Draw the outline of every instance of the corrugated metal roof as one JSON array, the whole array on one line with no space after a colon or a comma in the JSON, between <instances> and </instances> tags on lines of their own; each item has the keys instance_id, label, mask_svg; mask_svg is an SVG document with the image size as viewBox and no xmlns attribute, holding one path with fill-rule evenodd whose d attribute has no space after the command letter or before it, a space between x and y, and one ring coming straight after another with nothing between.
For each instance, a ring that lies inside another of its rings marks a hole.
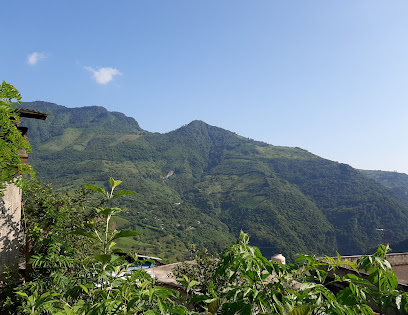
<instances>
[{"instance_id":1,"label":"corrugated metal roof","mask_svg":"<svg viewBox=\"0 0 408 315\"><path fill-rule=\"evenodd\" d=\"M55 116L55 114L51 114L43 113L41 112L28 109L18 109L19 114L20 112L20 117L25 118L32 118L37 119L44 120L49 116Z\"/></svg>"}]
</instances>

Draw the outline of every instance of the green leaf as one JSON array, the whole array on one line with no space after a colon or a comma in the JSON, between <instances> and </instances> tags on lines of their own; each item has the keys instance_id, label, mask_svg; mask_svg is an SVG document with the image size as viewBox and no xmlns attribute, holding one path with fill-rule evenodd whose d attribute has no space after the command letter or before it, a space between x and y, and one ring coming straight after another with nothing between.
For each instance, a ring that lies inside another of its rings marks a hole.
<instances>
[{"instance_id":1,"label":"green leaf","mask_svg":"<svg viewBox=\"0 0 408 315\"><path fill-rule=\"evenodd\" d=\"M301 291L306 290L312 289L316 287L317 286L319 285L315 283L305 282L300 285L300 289Z\"/></svg>"},{"instance_id":2,"label":"green leaf","mask_svg":"<svg viewBox=\"0 0 408 315\"><path fill-rule=\"evenodd\" d=\"M181 294L177 291L171 289L158 286L157 286L153 288L152 288L150 292L151 298L153 295L159 298L166 299L170 297L176 297L180 295Z\"/></svg>"},{"instance_id":3,"label":"green leaf","mask_svg":"<svg viewBox=\"0 0 408 315\"><path fill-rule=\"evenodd\" d=\"M112 189L116 188L116 187L122 183L122 181L118 180L114 180L111 176L110 180L110 184Z\"/></svg>"},{"instance_id":4,"label":"green leaf","mask_svg":"<svg viewBox=\"0 0 408 315\"><path fill-rule=\"evenodd\" d=\"M367 280L359 277L353 274L348 274L343 277L343 280L352 280L353 283L357 283L362 284L369 286L372 284Z\"/></svg>"},{"instance_id":5,"label":"green leaf","mask_svg":"<svg viewBox=\"0 0 408 315\"><path fill-rule=\"evenodd\" d=\"M185 306L181 305L169 305L168 313L170 314L179 315L187 315L191 314Z\"/></svg>"},{"instance_id":6,"label":"green leaf","mask_svg":"<svg viewBox=\"0 0 408 315\"><path fill-rule=\"evenodd\" d=\"M121 230L121 231L115 234L111 239L111 241L112 241L119 238L126 237L128 237L137 236L141 234L130 230Z\"/></svg>"},{"instance_id":7,"label":"green leaf","mask_svg":"<svg viewBox=\"0 0 408 315\"><path fill-rule=\"evenodd\" d=\"M90 185L84 185L83 188L92 190L100 193L105 196L107 195L107 194L104 189L101 188L97 186L89 184Z\"/></svg>"},{"instance_id":8,"label":"green leaf","mask_svg":"<svg viewBox=\"0 0 408 315\"><path fill-rule=\"evenodd\" d=\"M110 262L114 262L116 260L120 258L120 257L116 255L104 254L100 255L98 254L94 254L95 259L105 265L106 264Z\"/></svg>"},{"instance_id":9,"label":"green leaf","mask_svg":"<svg viewBox=\"0 0 408 315\"><path fill-rule=\"evenodd\" d=\"M300 306L295 306L291 312L290 311L289 315L307 315L312 314L312 312L315 307L308 305L298 305Z\"/></svg>"},{"instance_id":10,"label":"green leaf","mask_svg":"<svg viewBox=\"0 0 408 315\"><path fill-rule=\"evenodd\" d=\"M105 218L109 216L115 215L121 212L123 210L120 208L95 208L95 211L99 214L104 216Z\"/></svg>"},{"instance_id":11,"label":"green leaf","mask_svg":"<svg viewBox=\"0 0 408 315\"><path fill-rule=\"evenodd\" d=\"M217 298L212 298L206 295L200 294L198 294L191 298L190 301L191 303L195 303L205 301L207 303L211 303L219 299Z\"/></svg>"},{"instance_id":12,"label":"green leaf","mask_svg":"<svg viewBox=\"0 0 408 315\"><path fill-rule=\"evenodd\" d=\"M191 280L193 281L189 282L187 289L187 293L188 292L192 289L191 288L200 284L201 283L195 280Z\"/></svg>"},{"instance_id":13,"label":"green leaf","mask_svg":"<svg viewBox=\"0 0 408 315\"><path fill-rule=\"evenodd\" d=\"M353 293L349 286L345 288L337 293L336 297L338 302L342 304L352 306L356 304L357 302Z\"/></svg>"},{"instance_id":14,"label":"green leaf","mask_svg":"<svg viewBox=\"0 0 408 315\"><path fill-rule=\"evenodd\" d=\"M239 314L245 315L243 314L249 314L253 313L251 311L252 308L251 305L247 304L242 301L236 301L238 302L228 303L224 303L222 306L222 314L228 314L232 315Z\"/></svg>"},{"instance_id":15,"label":"green leaf","mask_svg":"<svg viewBox=\"0 0 408 315\"><path fill-rule=\"evenodd\" d=\"M56 313L56 315L64 314L65 315L75 315L78 313L76 312L69 307L68 305L65 305L63 306L64 312L60 311L61 312Z\"/></svg>"},{"instance_id":16,"label":"green leaf","mask_svg":"<svg viewBox=\"0 0 408 315\"><path fill-rule=\"evenodd\" d=\"M166 304L166 302L165 304L162 300L159 299L158 301L157 299L157 303L159 307L161 314L167 314L167 310L168 308Z\"/></svg>"},{"instance_id":17,"label":"green leaf","mask_svg":"<svg viewBox=\"0 0 408 315\"><path fill-rule=\"evenodd\" d=\"M28 300L28 295L26 293L22 292L17 292L15 293L26 300Z\"/></svg>"},{"instance_id":18,"label":"green leaf","mask_svg":"<svg viewBox=\"0 0 408 315\"><path fill-rule=\"evenodd\" d=\"M131 309L140 298L138 297L134 297L136 298L133 298L128 302L126 306L128 312Z\"/></svg>"},{"instance_id":19,"label":"green leaf","mask_svg":"<svg viewBox=\"0 0 408 315\"><path fill-rule=\"evenodd\" d=\"M88 295L89 291L88 288L85 286L81 284L78 286L83 289L83 291L87 293Z\"/></svg>"},{"instance_id":20,"label":"green leaf","mask_svg":"<svg viewBox=\"0 0 408 315\"><path fill-rule=\"evenodd\" d=\"M122 195L137 194L135 191L127 190L119 190L114 196L114 197Z\"/></svg>"}]
</instances>

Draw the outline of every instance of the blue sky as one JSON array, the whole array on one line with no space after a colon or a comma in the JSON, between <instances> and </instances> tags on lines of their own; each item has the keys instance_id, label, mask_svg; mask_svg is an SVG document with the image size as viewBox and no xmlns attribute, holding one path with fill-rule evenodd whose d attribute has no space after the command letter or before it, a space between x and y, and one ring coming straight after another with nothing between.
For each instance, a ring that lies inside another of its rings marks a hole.
<instances>
[{"instance_id":1,"label":"blue sky","mask_svg":"<svg viewBox=\"0 0 408 315\"><path fill-rule=\"evenodd\" d=\"M19 88L24 101L44 100L69 107L99 105L135 118L143 129L155 132L168 132L197 119L270 144L304 148L322 157L348 164L356 168L390 170L408 173L408 149L406 137L408 133L408 1L345 0L341 1L214 0L88 1L16 1L2 2L0 65L0 80L5 80Z\"/></svg>"}]
</instances>

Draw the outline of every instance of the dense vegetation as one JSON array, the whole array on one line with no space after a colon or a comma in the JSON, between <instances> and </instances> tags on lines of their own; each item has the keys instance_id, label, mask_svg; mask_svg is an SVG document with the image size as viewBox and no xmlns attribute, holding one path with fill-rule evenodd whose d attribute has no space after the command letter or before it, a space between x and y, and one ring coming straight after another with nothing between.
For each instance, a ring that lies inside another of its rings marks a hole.
<instances>
[{"instance_id":1,"label":"dense vegetation","mask_svg":"<svg viewBox=\"0 0 408 315\"><path fill-rule=\"evenodd\" d=\"M17 110L17 106L12 103L15 102L20 102L21 96L15 87L3 81L0 87L0 197L5 183L9 183L15 181L18 174L22 174L30 172L31 168L26 164L22 163L19 153L25 150L27 153L31 148L27 140L22 135L20 131L16 127L20 120Z\"/></svg>"},{"instance_id":2,"label":"dense vegetation","mask_svg":"<svg viewBox=\"0 0 408 315\"><path fill-rule=\"evenodd\" d=\"M88 183L101 185L107 177L114 176L123 179L127 189L137 191L138 195L121 200L118 205L127 209L115 223L118 228L128 228L139 232L140 236L134 240L121 241L120 245L143 253L157 255L173 260L181 260L190 243L218 252L237 237L241 229L251 234L251 243L259 247L266 257L280 251L291 260L296 253L333 254L338 251L342 254L359 254L377 246L383 238L376 228L380 227L388 229L387 239L391 242L405 240L408 236L405 226L408 219L408 201L386 187L347 165L326 160L299 148L278 147L241 137L231 132L196 121L166 134L152 133L142 130L134 119L99 107L68 108L44 102L23 103L23 107L55 114L44 122L24 121L29 128L30 140L34 150L29 160L36 169L38 178L45 183L51 182L57 189L73 189Z\"/></svg>"},{"instance_id":3,"label":"dense vegetation","mask_svg":"<svg viewBox=\"0 0 408 315\"><path fill-rule=\"evenodd\" d=\"M56 192L49 186L43 186L34 181L23 181L24 203L23 223L25 239L23 246L26 260L24 275L17 274L15 265L0 275L0 313L5 314L246 314L367 314L395 312L404 313L408 312L408 294L397 289L398 281L385 257L389 247L381 245L373 256L361 256L357 265L327 256L319 260L312 256L298 255L295 264L285 265L267 260L258 248L250 245L248 235L240 231L237 243L226 247L217 260L195 249L196 265L182 265L174 271L182 291L162 287L146 272L132 268L137 261L137 255L119 255L118 241L141 236L137 232L127 229L116 230L117 225L130 225L130 220L115 218L124 211L117 205L130 203L125 198L136 193L127 189L117 190L122 182L111 177L105 189L93 184L84 185L83 189L74 193ZM244 223L233 220L238 217L250 227L254 224L262 228L263 224L246 218L246 212L252 210L253 217L274 224L268 216L275 215L275 220L287 220L289 227L302 228L301 220L325 218L323 210L321 215L318 206L326 210L327 201L322 198L313 201L306 197L316 194L315 190L301 184L301 176L288 171L288 167L292 169L285 157L292 150L271 147L261 143L249 142L223 130L218 140L230 147L230 151L223 149L205 146L200 136L188 139L192 131L211 138L212 132L220 130L195 121L191 127L174 131L188 138L172 138L172 132L164 139L158 135L145 134L148 144L160 151L154 144L170 145L162 154L173 155L171 159L152 159L166 168L175 169L156 180L154 172L141 174L158 194L170 198L178 195L181 201L176 206L188 204L190 208L176 207L187 211L174 211L173 216L195 214L203 216L203 225L213 223L213 231L221 225L214 218L236 226ZM338 191L360 183L364 188L365 178L347 176L356 172L345 165L334 169L335 176L345 176L347 180ZM245 159L254 143L263 154L270 149L279 163L271 165L271 156ZM199 240L206 242L213 236L195 232L199 229L190 225L187 229ZM294 155L305 164L317 158L301 150ZM293 235L293 241L300 239L308 246L308 234ZM186 154L182 156L172 151L179 141ZM160 229L151 224L148 228L166 234L163 222ZM59 145L54 151L61 151L61 144L64 148L67 142L51 143L44 144ZM342 276L336 271L345 266L351 269ZM333 284L340 284L338 292L329 291ZM100 128L95 134L110 139ZM367 194L376 194L375 188L365 188ZM100 195L97 199L92 198L91 191ZM279 208L285 202L289 211ZM13 146L17 148L18 142L9 141ZM263 234L258 234L257 241L261 240ZM333 190L339 184L333 181ZM297 173L305 172L303 166ZM334 199L341 199L337 192ZM187 157L188 163L181 162Z\"/></svg>"},{"instance_id":4,"label":"dense vegetation","mask_svg":"<svg viewBox=\"0 0 408 315\"><path fill-rule=\"evenodd\" d=\"M373 179L378 182L387 187L402 198L408 200L408 175L403 173L383 171L365 170L359 170L368 177Z\"/></svg>"},{"instance_id":5,"label":"dense vegetation","mask_svg":"<svg viewBox=\"0 0 408 315\"><path fill-rule=\"evenodd\" d=\"M408 201L408 175L402 173L381 171L363 170L359 170L368 177L373 179L386 187L401 198ZM393 251L398 252L408 252L408 238L401 241L392 244Z\"/></svg>"},{"instance_id":6,"label":"dense vegetation","mask_svg":"<svg viewBox=\"0 0 408 315\"><path fill-rule=\"evenodd\" d=\"M283 314L294 315L323 314L367 314L395 312L404 313L408 312L408 293L397 290L398 281L385 257L388 247L381 245L374 255L361 257L357 264L329 257L319 260L312 256L298 255L295 264L285 265L267 260L256 247L250 246L248 236L242 231L236 244L226 247L218 259L196 251L196 265L181 265L174 273L181 288L177 290L161 286L145 271L132 268L136 262L137 257L129 255L127 260L114 249L116 240L138 236L134 231L109 229L112 216L122 212L120 208L112 207L114 199L135 193L128 190L116 190L122 182L111 178L108 191L94 185L85 185L88 190L71 195L54 193L50 188L29 181L24 187L24 198L26 206L25 233L30 240L25 243L29 255L23 280L11 270L0 275L3 281L0 287L0 313L5 314L124 314L185 314ZM100 198L92 201L88 197L89 190L99 193ZM346 266L350 269L345 274L336 272ZM341 285L334 293L329 288L335 284Z\"/></svg>"},{"instance_id":7,"label":"dense vegetation","mask_svg":"<svg viewBox=\"0 0 408 315\"><path fill-rule=\"evenodd\" d=\"M226 247L218 260L196 251L196 265L183 265L174 271L181 288L177 290L160 286L147 272L128 268L135 264L137 257L130 263L117 254L118 249L113 250L116 240L137 236L135 232L128 230L114 230L109 227L112 216L121 212L120 208L112 207L113 199L134 193L127 190L115 190L122 182L111 178L109 191L94 185L86 185L87 189L100 193L101 199L92 206L86 200L86 194L79 194L80 198L52 192L48 187L42 187L36 184L25 189L26 210L28 219L26 233L33 241L25 244L33 251L28 261L31 266L26 272L24 281L11 272L0 275L5 279L0 288L0 313L5 314L142 314L150 315L157 314L286 314L290 315L327 314L367 314L395 312L404 313L408 312L408 293L397 290L398 281L385 257L388 247L381 245L374 255L361 257L357 264L328 257L322 260L306 255L298 255L295 264L285 265L267 260L256 247L249 246L249 237L242 231L236 244ZM337 270L348 265L349 273L337 275ZM77 219L85 214L91 215L81 224ZM340 285L337 293L329 290L335 283ZM84 238L91 244L84 250Z\"/></svg>"}]
</instances>

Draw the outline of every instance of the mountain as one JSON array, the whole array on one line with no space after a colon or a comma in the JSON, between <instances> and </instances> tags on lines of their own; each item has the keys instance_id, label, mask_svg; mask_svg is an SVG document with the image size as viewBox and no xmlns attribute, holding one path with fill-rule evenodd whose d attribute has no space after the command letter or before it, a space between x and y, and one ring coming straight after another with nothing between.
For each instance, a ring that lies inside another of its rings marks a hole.
<instances>
[{"instance_id":1,"label":"mountain","mask_svg":"<svg viewBox=\"0 0 408 315\"><path fill-rule=\"evenodd\" d=\"M402 198L408 201L408 175L403 173L385 171L373 170L359 170L368 177L373 179L383 185L387 187Z\"/></svg>"},{"instance_id":2,"label":"mountain","mask_svg":"<svg viewBox=\"0 0 408 315\"><path fill-rule=\"evenodd\" d=\"M379 183L383 185L392 191L396 194L402 199L408 201L408 175L403 173L385 171L373 170L359 170L368 177L373 179ZM408 252L408 238L390 245L392 252ZM387 234L390 231L386 231Z\"/></svg>"},{"instance_id":3,"label":"mountain","mask_svg":"<svg viewBox=\"0 0 408 315\"><path fill-rule=\"evenodd\" d=\"M42 182L52 182L57 188L74 189L86 184L104 185L110 176L123 180L126 189L136 190L139 194L124 201L120 205L129 209L116 222L119 227L131 228L141 233L141 237L123 245L145 253L161 255L171 260L180 259L190 242L216 251L233 242L241 229L250 234L252 243L258 246L267 257L280 251L291 260L296 253L333 254L338 251L342 254L360 254L377 245L382 239L375 227L389 228L388 240L397 242L408 238L405 226L408 221L408 201L395 192L350 166L324 159L299 148L280 147L245 138L229 131L196 120L167 134L152 133L141 129L133 118L97 106L69 108L45 102L22 103L22 107L57 115L44 121L23 120L22 125L29 127L29 138L33 148L30 160Z\"/></svg>"}]
</instances>

